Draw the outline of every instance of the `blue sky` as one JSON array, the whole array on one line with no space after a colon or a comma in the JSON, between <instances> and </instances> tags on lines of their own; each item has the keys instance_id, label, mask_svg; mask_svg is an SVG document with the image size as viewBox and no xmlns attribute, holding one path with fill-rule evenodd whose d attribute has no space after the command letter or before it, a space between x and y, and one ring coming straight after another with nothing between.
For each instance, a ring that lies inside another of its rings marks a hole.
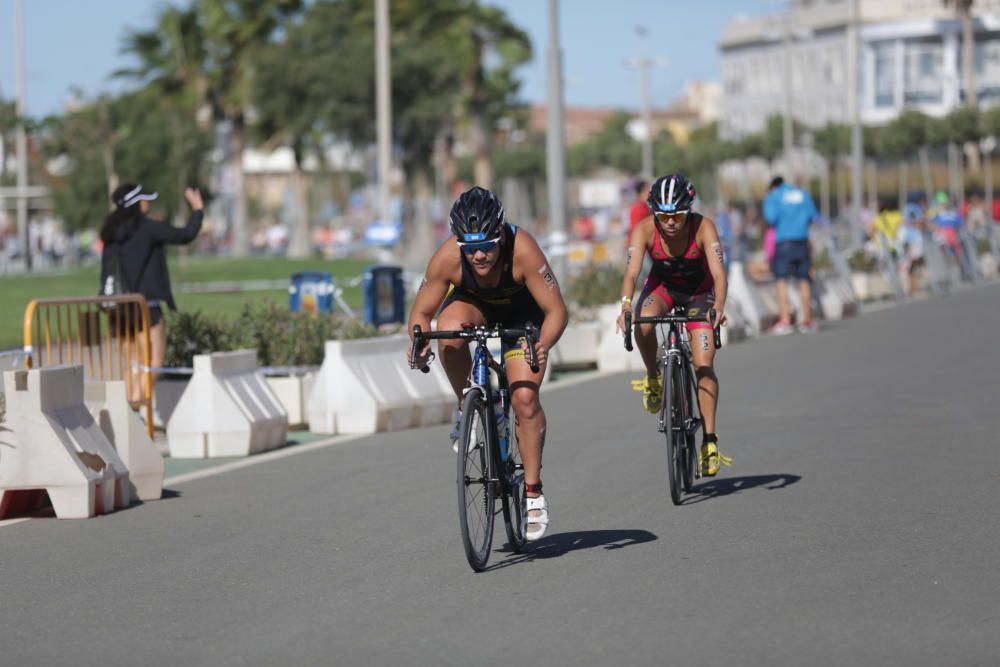
<instances>
[{"instance_id":1,"label":"blue sky","mask_svg":"<svg viewBox=\"0 0 1000 667\"><path fill-rule=\"evenodd\" d=\"M563 53L566 103L570 105L638 107L639 73L624 66L627 59L643 55L665 59L667 65L653 72L651 91L654 106L663 106L676 97L687 80L719 79L719 59L716 46L723 25L737 14L761 14L770 3L765 0L560 0L560 31ZM112 72L129 64L119 53L122 38L128 29L149 27L166 0L24 0L26 20L27 103L29 115L37 116L60 111L74 87L89 95L122 86L108 79ZM520 71L524 84L521 97L532 102L544 101L548 22L548 0L486 0L502 8L531 36L535 49L535 60ZM10 99L15 95L14 0L0 0L0 96ZM638 25L646 27L649 36L641 38L635 33Z\"/></svg>"}]
</instances>

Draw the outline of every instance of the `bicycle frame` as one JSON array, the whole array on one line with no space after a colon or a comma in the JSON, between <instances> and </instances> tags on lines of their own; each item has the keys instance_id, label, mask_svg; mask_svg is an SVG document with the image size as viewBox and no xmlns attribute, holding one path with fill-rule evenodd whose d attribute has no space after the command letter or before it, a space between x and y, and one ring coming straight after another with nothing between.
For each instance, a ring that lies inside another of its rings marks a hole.
<instances>
[{"instance_id":1,"label":"bicycle frame","mask_svg":"<svg viewBox=\"0 0 1000 667\"><path fill-rule=\"evenodd\" d=\"M491 369L497 376L497 390L500 394L502 414L509 425L509 387L503 355L498 362L489 351L487 342L491 339L517 339L524 338L528 343L528 364L532 371L538 373L539 367L534 347L538 334L536 327L515 328L476 326L465 327L461 330L424 332L419 325L415 325L413 333L413 355L428 341L434 339L459 339L475 341L472 367L465 392L475 387L482 391L486 400L491 441L497 443L500 455L498 462L506 462L510 443L509 435L504 443L503 434L497 433L497 415L495 411L495 395L489 376ZM429 373L429 362L421 371ZM409 364L414 367L412 356ZM505 486L508 480L501 480Z\"/></svg>"}]
</instances>

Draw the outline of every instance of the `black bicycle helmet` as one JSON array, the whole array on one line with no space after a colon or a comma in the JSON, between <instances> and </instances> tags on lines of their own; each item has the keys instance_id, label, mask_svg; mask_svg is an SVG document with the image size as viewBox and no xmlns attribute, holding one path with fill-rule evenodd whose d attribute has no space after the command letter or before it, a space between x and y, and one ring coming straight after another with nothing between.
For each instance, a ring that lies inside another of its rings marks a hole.
<instances>
[{"instance_id":1,"label":"black bicycle helmet","mask_svg":"<svg viewBox=\"0 0 1000 667\"><path fill-rule=\"evenodd\" d=\"M453 205L450 214L450 226L452 232L460 242L476 242L502 238L503 225L505 221L503 205L497 196L490 190L475 186L460 195Z\"/></svg>"},{"instance_id":2,"label":"black bicycle helmet","mask_svg":"<svg viewBox=\"0 0 1000 667\"><path fill-rule=\"evenodd\" d=\"M691 211L696 195L696 190L693 184L683 174L669 174L656 180L650 190L647 200L647 204L653 212L673 213Z\"/></svg>"}]
</instances>

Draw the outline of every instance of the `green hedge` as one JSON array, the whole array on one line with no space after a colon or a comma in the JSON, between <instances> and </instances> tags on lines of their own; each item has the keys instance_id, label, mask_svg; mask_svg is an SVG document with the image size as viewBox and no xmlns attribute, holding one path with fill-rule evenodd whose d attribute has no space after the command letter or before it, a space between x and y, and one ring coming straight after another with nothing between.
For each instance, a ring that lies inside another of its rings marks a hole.
<instances>
[{"instance_id":1,"label":"green hedge","mask_svg":"<svg viewBox=\"0 0 1000 667\"><path fill-rule=\"evenodd\" d=\"M260 366L304 366L321 364L324 356L324 345L327 340L345 340L378 336L378 331L366 323L357 320L329 315L312 315L288 312L287 307L272 300L246 303L236 317L225 317L200 311L172 313L167 319L167 345L165 366L183 368L192 367L195 354L242 349L256 349Z\"/></svg>"},{"instance_id":2,"label":"green hedge","mask_svg":"<svg viewBox=\"0 0 1000 667\"><path fill-rule=\"evenodd\" d=\"M594 308L603 305L617 303L620 299L620 291L624 276L623 270L616 266L608 264L592 264L583 268L580 272L570 279L566 294L567 300L576 307L584 309Z\"/></svg>"}]
</instances>

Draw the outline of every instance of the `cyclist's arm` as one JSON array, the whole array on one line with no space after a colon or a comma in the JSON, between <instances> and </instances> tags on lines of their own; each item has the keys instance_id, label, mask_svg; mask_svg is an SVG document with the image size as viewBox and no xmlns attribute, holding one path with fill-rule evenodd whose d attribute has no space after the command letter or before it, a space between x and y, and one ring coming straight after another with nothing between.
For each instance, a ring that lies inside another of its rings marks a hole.
<instances>
[{"instance_id":1,"label":"cyclist's arm","mask_svg":"<svg viewBox=\"0 0 1000 667\"><path fill-rule=\"evenodd\" d=\"M697 243L707 259L708 267L714 282L716 309L719 314L723 314L728 292L728 283L723 261L723 248L714 221L709 218L703 218L696 239Z\"/></svg>"},{"instance_id":2,"label":"cyclist's arm","mask_svg":"<svg viewBox=\"0 0 1000 667\"><path fill-rule=\"evenodd\" d=\"M460 260L456 255L459 251L457 245L449 240L438 249L429 262L424 278L416 295L407 326L407 330L412 338L413 325L420 325L423 331L431 331L431 320L435 315L446 297L451 284L451 270Z\"/></svg>"},{"instance_id":3,"label":"cyclist's arm","mask_svg":"<svg viewBox=\"0 0 1000 667\"><path fill-rule=\"evenodd\" d=\"M516 272L523 274L524 283L545 316L539 335L539 343L550 351L562 335L568 322L568 312L557 280L543 252L533 237L522 229L518 233L514 261Z\"/></svg>"},{"instance_id":4,"label":"cyclist's arm","mask_svg":"<svg viewBox=\"0 0 1000 667\"><path fill-rule=\"evenodd\" d=\"M622 306L627 301L630 305L634 292L636 282L643 266L649 234L650 225L646 225L644 220L638 223L633 230L627 245L626 266L620 293Z\"/></svg>"}]
</instances>

